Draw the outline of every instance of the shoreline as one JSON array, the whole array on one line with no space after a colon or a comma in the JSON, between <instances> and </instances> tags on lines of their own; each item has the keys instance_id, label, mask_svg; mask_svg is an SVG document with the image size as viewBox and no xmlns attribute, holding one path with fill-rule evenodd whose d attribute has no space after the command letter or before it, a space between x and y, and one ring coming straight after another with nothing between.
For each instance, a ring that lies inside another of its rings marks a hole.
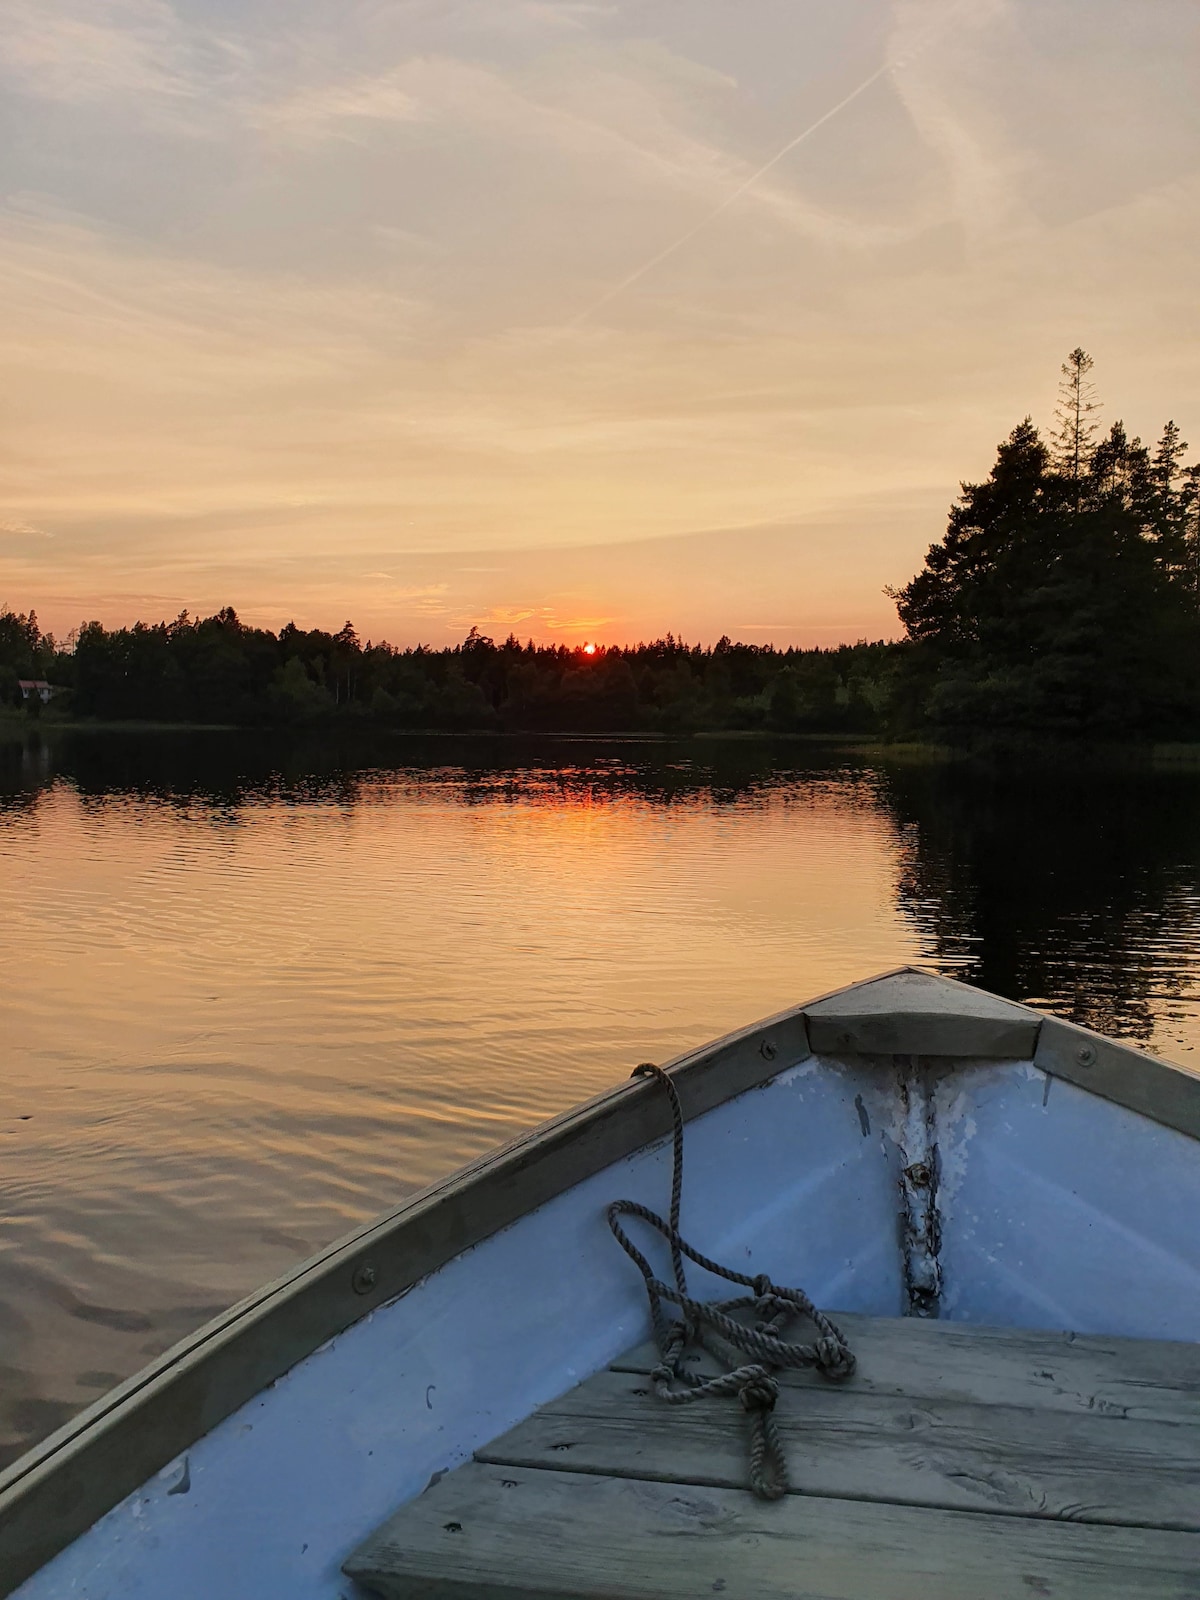
<instances>
[{"instance_id":1,"label":"shoreline","mask_svg":"<svg viewBox=\"0 0 1200 1600\"><path fill-rule=\"evenodd\" d=\"M858 757L911 762L960 762L1074 760L1109 761L1178 769L1200 768L1200 740L1098 742L1070 741L1027 735L956 744L934 739L891 738L867 733L787 731L764 729L704 729L674 732L644 729L599 731L561 730L402 728L371 722L247 726L238 724L39 718L0 711L0 744L26 743L58 736L149 736L153 737L227 735L277 739L326 739L332 744L349 740L379 743L395 741L522 743L558 743L676 747L684 745L792 746L833 749Z\"/></svg>"},{"instance_id":2,"label":"shoreline","mask_svg":"<svg viewBox=\"0 0 1200 1600\"><path fill-rule=\"evenodd\" d=\"M218 724L124 720L29 718L19 713L12 717L0 712L0 734L92 733L230 733L263 736L365 735L375 737L451 739L546 739L606 742L670 744L689 741L790 742L847 745L884 742L871 733L784 731L765 729L708 729L671 732L649 729L602 730L398 727L375 721L244 724Z\"/></svg>"}]
</instances>

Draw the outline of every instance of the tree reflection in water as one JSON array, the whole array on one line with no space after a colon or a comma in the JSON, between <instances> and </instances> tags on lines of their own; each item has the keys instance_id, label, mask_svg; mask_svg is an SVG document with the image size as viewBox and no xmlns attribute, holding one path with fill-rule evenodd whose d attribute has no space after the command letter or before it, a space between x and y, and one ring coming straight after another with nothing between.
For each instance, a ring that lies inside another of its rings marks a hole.
<instances>
[{"instance_id":1,"label":"tree reflection in water","mask_svg":"<svg viewBox=\"0 0 1200 1600\"><path fill-rule=\"evenodd\" d=\"M1200 874L1200 773L1184 770L1151 770L1115 763L1026 761L1017 765L955 763L883 767L883 791L904 838L898 903L921 931L931 961L984 988L1037 1005L1103 1032L1143 1041L1182 1018L1181 1002L1195 995L1200 956L1197 885Z\"/></svg>"},{"instance_id":2,"label":"tree reflection in water","mask_svg":"<svg viewBox=\"0 0 1200 1600\"><path fill-rule=\"evenodd\" d=\"M183 732L176 734L91 734L0 745L0 810L25 811L61 776L86 800L122 795L207 812L235 824L245 808L268 801L333 803L353 810L403 786L443 785L469 808L540 799L545 805L574 806L628 799L654 808L697 807L713 811L779 800L805 808L819 794L857 812L872 812L895 834L897 905L919 939L921 960L985 988L1038 1005L1098 1030L1145 1042L1182 1020L1200 969L1200 770L1041 755L980 762L903 759L899 754L791 742L696 740L671 743L593 739L345 738Z\"/></svg>"}]
</instances>

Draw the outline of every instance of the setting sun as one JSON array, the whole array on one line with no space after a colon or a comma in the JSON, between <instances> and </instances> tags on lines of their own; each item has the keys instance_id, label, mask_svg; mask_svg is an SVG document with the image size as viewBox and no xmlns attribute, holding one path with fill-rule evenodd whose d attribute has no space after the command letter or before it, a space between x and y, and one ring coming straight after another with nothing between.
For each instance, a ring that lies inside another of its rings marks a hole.
<instances>
[{"instance_id":1,"label":"setting sun","mask_svg":"<svg viewBox=\"0 0 1200 1600\"><path fill-rule=\"evenodd\" d=\"M585 643L582 648L583 653L590 656L596 653L597 646L592 643Z\"/></svg>"}]
</instances>

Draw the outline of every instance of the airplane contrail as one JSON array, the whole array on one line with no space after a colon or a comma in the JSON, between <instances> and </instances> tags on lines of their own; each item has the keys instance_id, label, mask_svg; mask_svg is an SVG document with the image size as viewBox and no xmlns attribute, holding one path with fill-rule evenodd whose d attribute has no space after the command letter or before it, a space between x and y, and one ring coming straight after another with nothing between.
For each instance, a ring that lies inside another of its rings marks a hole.
<instances>
[{"instance_id":1,"label":"airplane contrail","mask_svg":"<svg viewBox=\"0 0 1200 1600\"><path fill-rule=\"evenodd\" d=\"M951 24L964 12L976 9L980 0L957 0L950 4L942 17L911 42L903 57L887 60L841 100L789 141L734 189L696 224L637 268L563 326L570 328L583 323L692 240L783 159L883 77L917 58L927 46L946 34ZM987 0L983 0L983 10L987 11Z\"/></svg>"},{"instance_id":2,"label":"airplane contrail","mask_svg":"<svg viewBox=\"0 0 1200 1600\"><path fill-rule=\"evenodd\" d=\"M567 326L574 327L587 320L684 246L726 210L790 153L848 106L876 82L893 69L893 63L885 62L840 101L789 141L743 181L697 223L607 291L591 305L571 319Z\"/></svg>"}]
</instances>

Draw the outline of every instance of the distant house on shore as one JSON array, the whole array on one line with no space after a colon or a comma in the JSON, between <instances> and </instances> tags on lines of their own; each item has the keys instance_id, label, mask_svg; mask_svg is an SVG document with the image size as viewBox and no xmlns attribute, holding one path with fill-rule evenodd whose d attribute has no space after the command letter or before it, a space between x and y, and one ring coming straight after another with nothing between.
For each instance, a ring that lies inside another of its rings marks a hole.
<instances>
[{"instance_id":1,"label":"distant house on shore","mask_svg":"<svg viewBox=\"0 0 1200 1600\"><path fill-rule=\"evenodd\" d=\"M23 701L27 701L35 697L45 704L59 691L58 686L54 686L45 680L30 680L18 679L18 685Z\"/></svg>"}]
</instances>

